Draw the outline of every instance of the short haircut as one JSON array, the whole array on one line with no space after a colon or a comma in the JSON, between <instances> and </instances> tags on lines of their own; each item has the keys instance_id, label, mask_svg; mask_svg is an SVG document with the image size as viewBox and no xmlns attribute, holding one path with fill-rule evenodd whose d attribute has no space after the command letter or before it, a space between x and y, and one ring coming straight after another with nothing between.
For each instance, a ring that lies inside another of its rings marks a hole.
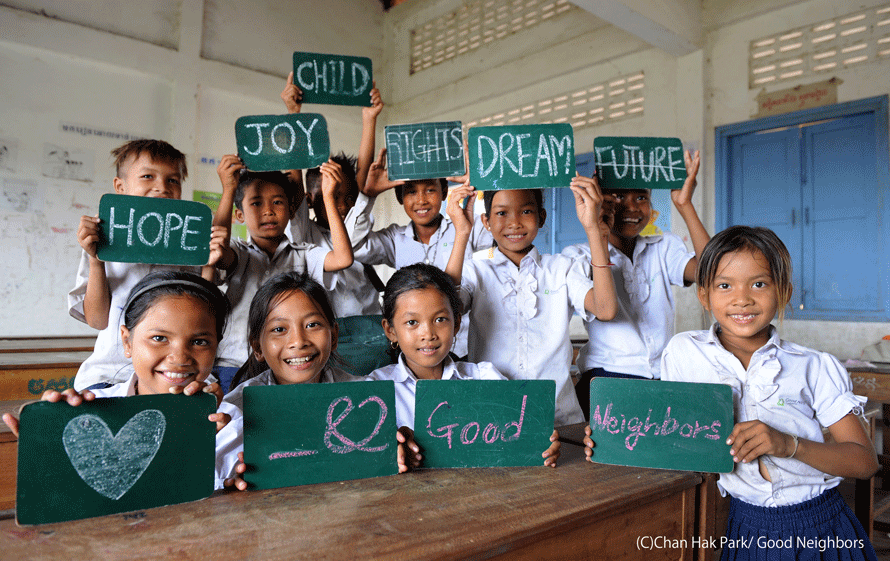
<instances>
[{"instance_id":1,"label":"short haircut","mask_svg":"<svg viewBox=\"0 0 890 561\"><path fill-rule=\"evenodd\" d=\"M339 164L344 175L348 194L352 195L353 201L358 195L359 189L356 176L357 158L347 155L343 151L329 158L335 163ZM306 192L312 192L319 191L321 187L321 177L320 166L306 170Z\"/></svg>"},{"instance_id":2,"label":"short haircut","mask_svg":"<svg viewBox=\"0 0 890 561\"><path fill-rule=\"evenodd\" d=\"M131 140L110 152L115 159L114 163L117 177L121 177L123 168L126 164L129 158L138 159L141 154L146 153L154 160L164 162L177 167L181 170L183 180L188 174L185 155L170 144L162 140L147 139Z\"/></svg>"},{"instance_id":3,"label":"short haircut","mask_svg":"<svg viewBox=\"0 0 890 561\"><path fill-rule=\"evenodd\" d=\"M398 203L403 205L403 196L405 187L412 185L431 183L439 185L442 193L442 199L445 200L448 193L448 181L444 178L437 178L435 179L427 179L406 181L404 184L395 186L395 192Z\"/></svg>"},{"instance_id":4,"label":"short haircut","mask_svg":"<svg viewBox=\"0 0 890 561\"><path fill-rule=\"evenodd\" d=\"M440 269L432 265L424 263L417 263L398 269L387 282L383 296L383 318L392 325L398 297L409 291L430 288L436 289L447 298L455 319L459 319L461 306L457 288L450 276Z\"/></svg>"},{"instance_id":5,"label":"short haircut","mask_svg":"<svg viewBox=\"0 0 890 561\"><path fill-rule=\"evenodd\" d=\"M280 171L272 171L262 172L248 171L241 175L234 197L234 203L237 209L243 211L243 200L246 189L253 183L257 181L261 181L277 185L281 187L287 197L289 206L293 209L296 205L297 195L297 189L286 174Z\"/></svg>"},{"instance_id":6,"label":"short haircut","mask_svg":"<svg viewBox=\"0 0 890 561\"><path fill-rule=\"evenodd\" d=\"M490 216L493 199L498 190L483 191L483 198L484 208L486 216ZM543 193L543 189L524 189L527 191L531 191L537 205L539 214L544 210Z\"/></svg>"}]
</instances>

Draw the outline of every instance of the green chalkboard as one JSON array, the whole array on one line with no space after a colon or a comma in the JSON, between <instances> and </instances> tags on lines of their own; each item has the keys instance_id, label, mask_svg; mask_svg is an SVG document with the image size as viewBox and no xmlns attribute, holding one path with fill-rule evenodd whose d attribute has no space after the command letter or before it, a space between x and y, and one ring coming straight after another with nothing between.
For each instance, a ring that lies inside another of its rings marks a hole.
<instances>
[{"instance_id":1,"label":"green chalkboard","mask_svg":"<svg viewBox=\"0 0 890 561\"><path fill-rule=\"evenodd\" d=\"M568 187L576 172L573 130L569 123L483 127L469 128L468 139L470 182L478 190Z\"/></svg>"},{"instance_id":2,"label":"green chalkboard","mask_svg":"<svg viewBox=\"0 0 890 561\"><path fill-rule=\"evenodd\" d=\"M726 440L734 426L732 389L727 385L606 378L593 378L590 389L590 424L595 445L593 460L600 463L679 470L727 473L732 471L734 464Z\"/></svg>"},{"instance_id":3,"label":"green chalkboard","mask_svg":"<svg viewBox=\"0 0 890 561\"><path fill-rule=\"evenodd\" d=\"M431 179L462 175L467 172L463 149L463 141L462 126L460 121L393 125L385 126L385 135L387 151L388 179L395 180Z\"/></svg>"},{"instance_id":4,"label":"green chalkboard","mask_svg":"<svg viewBox=\"0 0 890 561\"><path fill-rule=\"evenodd\" d=\"M171 395L136 396L123 398L100 398L73 408L66 403L35 402L24 407L21 414L18 453L16 516L19 524L41 524L99 516L191 501L208 497L214 489L215 425L206 418L216 410L216 399L207 393L195 396Z\"/></svg>"},{"instance_id":5,"label":"green chalkboard","mask_svg":"<svg viewBox=\"0 0 890 561\"><path fill-rule=\"evenodd\" d=\"M415 439L424 454L423 466L439 468L456 467L543 466L542 454L550 445L550 437L553 431L555 382L551 380L418 380L415 407Z\"/></svg>"},{"instance_id":6,"label":"green chalkboard","mask_svg":"<svg viewBox=\"0 0 890 561\"><path fill-rule=\"evenodd\" d=\"M104 194L100 200L100 241L96 256L104 261L177 265L205 265L209 257L209 247L212 218L208 205L192 201L110 194Z\"/></svg>"},{"instance_id":7,"label":"green chalkboard","mask_svg":"<svg viewBox=\"0 0 890 561\"><path fill-rule=\"evenodd\" d=\"M244 456L248 469L244 477L252 489L263 489L391 475L397 473L397 451L394 386L393 381L374 381L321 384L298 384L278 386L249 386L244 389Z\"/></svg>"},{"instance_id":8,"label":"green chalkboard","mask_svg":"<svg viewBox=\"0 0 890 561\"><path fill-rule=\"evenodd\" d=\"M682 142L677 138L643 137L597 137L594 141L595 165L601 188L613 189L624 188L631 189L681 189L687 176L684 159Z\"/></svg>"},{"instance_id":9,"label":"green chalkboard","mask_svg":"<svg viewBox=\"0 0 890 561\"><path fill-rule=\"evenodd\" d=\"M240 117L235 124L236 141L238 148L238 154L247 168L254 171L271 171L295 169L306 169L319 166L328 160L330 153L330 143L326 120L322 115L311 113L300 113L283 115L257 115Z\"/></svg>"},{"instance_id":10,"label":"green chalkboard","mask_svg":"<svg viewBox=\"0 0 890 561\"><path fill-rule=\"evenodd\" d=\"M373 87L372 63L370 58L316 53L293 52L294 83L302 92L302 103L309 103L358 106L371 106L370 93Z\"/></svg>"},{"instance_id":11,"label":"green chalkboard","mask_svg":"<svg viewBox=\"0 0 890 561\"><path fill-rule=\"evenodd\" d=\"M381 325L382 315L362 315L336 318L339 328L337 347L337 352L345 361L344 370L356 376L366 376L378 368L392 363L388 350L391 342L385 336Z\"/></svg>"}]
</instances>

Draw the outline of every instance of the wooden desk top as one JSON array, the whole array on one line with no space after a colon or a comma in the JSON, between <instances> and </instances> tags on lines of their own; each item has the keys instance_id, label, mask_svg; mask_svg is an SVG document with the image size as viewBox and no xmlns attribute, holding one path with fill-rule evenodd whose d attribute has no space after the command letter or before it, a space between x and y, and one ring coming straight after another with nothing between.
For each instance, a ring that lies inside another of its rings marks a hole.
<instances>
[{"instance_id":1,"label":"wooden desk top","mask_svg":"<svg viewBox=\"0 0 890 561\"><path fill-rule=\"evenodd\" d=\"M690 489L702 481L700 474L591 464L584 461L582 448L564 444L559 467L454 469L426 470L402 475L251 492L220 492L206 500L121 515L34 527L17 527L12 519L0 521L0 551L9 559L210 559L289 559L306 558L433 559L484 558L496 555L508 555L510 551ZM629 536L626 551L637 551Z\"/></svg>"},{"instance_id":2,"label":"wooden desk top","mask_svg":"<svg viewBox=\"0 0 890 561\"><path fill-rule=\"evenodd\" d=\"M96 336L74 336L70 337L50 337L6 338L0 339L0 353L36 352L57 351L92 351L94 347Z\"/></svg>"},{"instance_id":3,"label":"wooden desk top","mask_svg":"<svg viewBox=\"0 0 890 561\"><path fill-rule=\"evenodd\" d=\"M47 352L28 352L0 353L0 370L17 369L34 369L52 367L71 367L76 368L92 354L92 351L49 351Z\"/></svg>"}]
</instances>

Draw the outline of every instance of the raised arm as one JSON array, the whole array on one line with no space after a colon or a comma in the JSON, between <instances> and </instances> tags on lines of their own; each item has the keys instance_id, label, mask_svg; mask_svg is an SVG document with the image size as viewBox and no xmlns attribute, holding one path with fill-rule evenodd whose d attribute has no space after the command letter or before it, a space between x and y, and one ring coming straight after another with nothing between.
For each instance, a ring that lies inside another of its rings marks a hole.
<instances>
[{"instance_id":1,"label":"raised arm","mask_svg":"<svg viewBox=\"0 0 890 561\"><path fill-rule=\"evenodd\" d=\"M695 282L698 263L702 251L710 238L692 202L692 198L697 182L696 178L700 165L700 154L698 150L693 154L687 150L684 155L687 172L687 178L681 190L671 190L671 199L686 224L695 252L695 258L689 261L684 271L684 281L687 285Z\"/></svg>"},{"instance_id":2,"label":"raised arm","mask_svg":"<svg viewBox=\"0 0 890 561\"><path fill-rule=\"evenodd\" d=\"M452 246L449 260L446 266L446 272L452 279L456 286L460 287L462 279L462 271L466 250L473 227L474 213L474 205L476 197L475 189L468 184L464 184L451 190L448 196L447 212L455 228L455 240ZM469 196L466 208L461 207L461 202Z\"/></svg>"},{"instance_id":3,"label":"raised arm","mask_svg":"<svg viewBox=\"0 0 890 561\"><path fill-rule=\"evenodd\" d=\"M281 93L281 98L285 105L289 113L300 113L302 101L302 92L293 82L294 73L291 71L288 76L284 90Z\"/></svg>"},{"instance_id":4,"label":"raised arm","mask_svg":"<svg viewBox=\"0 0 890 561\"><path fill-rule=\"evenodd\" d=\"M361 192L370 198L374 198L381 193L393 188L398 185L404 184L404 181L390 181L387 176L386 165L386 148L382 148L379 153L377 160L371 163L364 185L359 184Z\"/></svg>"},{"instance_id":5,"label":"raised arm","mask_svg":"<svg viewBox=\"0 0 890 561\"><path fill-rule=\"evenodd\" d=\"M214 215L212 225L226 228L221 237L217 237L216 241L220 255L216 263L218 268L228 270L234 265L235 257L233 250L229 247L229 243L231 235L232 215L235 194L242 169L246 169L240 158L236 155L229 154L222 157L220 163L216 169L221 182L223 191L219 205Z\"/></svg>"},{"instance_id":6,"label":"raised arm","mask_svg":"<svg viewBox=\"0 0 890 561\"><path fill-rule=\"evenodd\" d=\"M331 234L332 250L325 256L324 265L324 271L338 271L351 266L354 258L352 246L341 216L337 210L334 192L338 186L344 183L343 173L339 165L331 159L320 166L322 177L322 191L326 214Z\"/></svg>"},{"instance_id":7,"label":"raised arm","mask_svg":"<svg viewBox=\"0 0 890 561\"><path fill-rule=\"evenodd\" d=\"M370 94L372 106L362 108L362 133L357 161L356 178L360 190L365 185L370 167L374 159L376 127L377 119L384 106L379 91L376 87L376 82Z\"/></svg>"},{"instance_id":8,"label":"raised arm","mask_svg":"<svg viewBox=\"0 0 890 561\"><path fill-rule=\"evenodd\" d=\"M601 217L602 211L603 197L596 178L589 178L578 175L571 180L570 187L575 197L577 215L586 233L591 253L591 277L595 286L589 290L585 298L585 309L602 321L611 320L616 315L618 306L608 249L608 233L600 226L603 222Z\"/></svg>"},{"instance_id":9,"label":"raised arm","mask_svg":"<svg viewBox=\"0 0 890 561\"><path fill-rule=\"evenodd\" d=\"M82 215L78 230L78 241L87 255L89 268L87 284L83 302L84 314L87 324L95 329L105 329L108 325L111 297L104 263L97 256L97 249L100 238L99 233L100 220L98 215L94 217Z\"/></svg>"}]
</instances>

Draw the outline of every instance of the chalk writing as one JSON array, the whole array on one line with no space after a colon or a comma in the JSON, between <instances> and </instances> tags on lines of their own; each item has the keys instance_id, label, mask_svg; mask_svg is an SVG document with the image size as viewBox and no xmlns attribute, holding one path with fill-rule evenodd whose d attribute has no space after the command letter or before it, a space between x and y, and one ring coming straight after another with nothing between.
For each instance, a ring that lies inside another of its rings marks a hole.
<instances>
[{"instance_id":1,"label":"chalk writing","mask_svg":"<svg viewBox=\"0 0 890 561\"><path fill-rule=\"evenodd\" d=\"M504 442L510 442L520 439L528 395L523 395L519 419L505 424L499 436L498 432L499 427L493 423L488 423L483 431L476 420L466 424L460 432L460 443L466 445L474 444L482 431L482 441L487 444L493 444L499 439ZM459 426L459 422L440 426L433 428L433 416L443 407L451 409L446 400L437 405L427 420L427 431L430 436L438 438L447 438L448 448L452 448L452 440L454 429ZM508 436L509 428L515 428L514 432Z\"/></svg>"},{"instance_id":2,"label":"chalk writing","mask_svg":"<svg viewBox=\"0 0 890 561\"><path fill-rule=\"evenodd\" d=\"M286 122L281 122L272 127L269 136L270 145L273 149L282 154L289 154L294 148L297 139L297 135L292 125ZM256 150L250 150L247 145L242 146L242 149L251 155L257 155L263 152L263 128L269 127L272 123L253 123L244 125L247 128L255 128L257 135L258 144ZM307 152L310 156L314 155L313 148L311 142L311 133L319 121L317 118L312 120L308 127L299 121L296 123L305 135L307 147ZM278 142L283 140L287 147L282 147ZM286 136L283 131L287 132Z\"/></svg>"},{"instance_id":3,"label":"chalk writing","mask_svg":"<svg viewBox=\"0 0 890 561\"><path fill-rule=\"evenodd\" d=\"M874 377L867 378L863 376L851 376L852 384L856 387L863 387L870 391L874 391L878 389L877 379Z\"/></svg>"},{"instance_id":4,"label":"chalk writing","mask_svg":"<svg viewBox=\"0 0 890 561\"><path fill-rule=\"evenodd\" d=\"M274 460L278 459L291 458L303 457L313 455L319 452L316 450L296 450L292 451L275 452L269 455L269 460Z\"/></svg>"},{"instance_id":5,"label":"chalk writing","mask_svg":"<svg viewBox=\"0 0 890 561\"><path fill-rule=\"evenodd\" d=\"M264 115L240 117L236 122L235 129L239 155L249 169L256 171L270 171L292 169L304 169L318 166L329 158L330 146L326 120L321 114L300 113L287 115Z\"/></svg>"},{"instance_id":6,"label":"chalk writing","mask_svg":"<svg viewBox=\"0 0 890 561\"><path fill-rule=\"evenodd\" d=\"M478 189L557 187L568 187L575 169L573 133L570 124L556 125L524 125L497 127L477 127L470 129L469 138L471 183Z\"/></svg>"},{"instance_id":7,"label":"chalk writing","mask_svg":"<svg viewBox=\"0 0 890 561\"><path fill-rule=\"evenodd\" d=\"M609 403L601 414L600 405L597 405L592 416L590 425L593 430L607 431L612 434L624 433L627 429L628 435L625 439L625 447L629 450L633 450L640 438L649 435L649 431L654 428L652 436L667 436L676 432L678 436L689 438L696 438L701 432L706 432L701 436L713 440L720 439L719 430L722 424L718 419L702 425L696 419L694 427L691 423L680 424L677 420L671 417L671 406L667 407L664 415L663 422L650 422L653 409L649 409L645 421L638 417L626 418L624 414L620 414L620 428L618 418L612 415L613 404Z\"/></svg>"},{"instance_id":8,"label":"chalk writing","mask_svg":"<svg viewBox=\"0 0 890 561\"><path fill-rule=\"evenodd\" d=\"M372 63L369 58L313 53L293 52L293 60L294 82L303 92L302 102L328 104L369 106L372 83Z\"/></svg>"},{"instance_id":9,"label":"chalk writing","mask_svg":"<svg viewBox=\"0 0 890 561\"><path fill-rule=\"evenodd\" d=\"M42 379L31 379L28 383L28 392L37 396L42 395L45 391L50 390L61 392L69 388L73 388L75 376L69 378L64 378L54 379L46 381Z\"/></svg>"},{"instance_id":10,"label":"chalk writing","mask_svg":"<svg viewBox=\"0 0 890 561\"><path fill-rule=\"evenodd\" d=\"M324 442L331 451L338 454L345 454L357 450L368 452L378 452L386 449L390 443L375 447L367 447L368 443L378 434L386 418L388 409L383 400L377 396L370 396L360 403L358 407L361 408L369 402L375 402L380 408L379 418L376 425L369 436L356 443L338 432L337 427L349 414L353 409L352 400L345 395L333 401L328 409L326 421L327 425L324 436ZM343 401L347 405L337 418L333 420L333 416L336 406ZM343 444L339 445L332 442L331 438L335 438Z\"/></svg>"},{"instance_id":11,"label":"chalk writing","mask_svg":"<svg viewBox=\"0 0 890 561\"><path fill-rule=\"evenodd\" d=\"M115 243L115 232L120 229L126 232L126 246L131 247L134 243L133 237L135 233L142 244L153 248L163 239L163 247L169 249L171 234L178 230L181 234L179 246L186 251L194 251L198 249L198 245L189 245L187 239L190 234L200 234L199 230L190 229L192 222L201 222L204 217L183 215L171 212L163 216L156 212L150 212L143 215L136 221L134 208L129 209L128 218L118 223L115 208L111 206L108 228L109 228L108 237L110 246Z\"/></svg>"},{"instance_id":12,"label":"chalk writing","mask_svg":"<svg viewBox=\"0 0 890 561\"><path fill-rule=\"evenodd\" d=\"M681 188L686 175L682 144L679 139L642 137L597 137L594 142L595 162L597 173L603 188Z\"/></svg>"},{"instance_id":13,"label":"chalk writing","mask_svg":"<svg viewBox=\"0 0 890 561\"><path fill-rule=\"evenodd\" d=\"M385 126L385 135L387 146L388 176L390 180L411 179L428 179L461 175L465 173L462 129L460 121L394 125Z\"/></svg>"}]
</instances>

